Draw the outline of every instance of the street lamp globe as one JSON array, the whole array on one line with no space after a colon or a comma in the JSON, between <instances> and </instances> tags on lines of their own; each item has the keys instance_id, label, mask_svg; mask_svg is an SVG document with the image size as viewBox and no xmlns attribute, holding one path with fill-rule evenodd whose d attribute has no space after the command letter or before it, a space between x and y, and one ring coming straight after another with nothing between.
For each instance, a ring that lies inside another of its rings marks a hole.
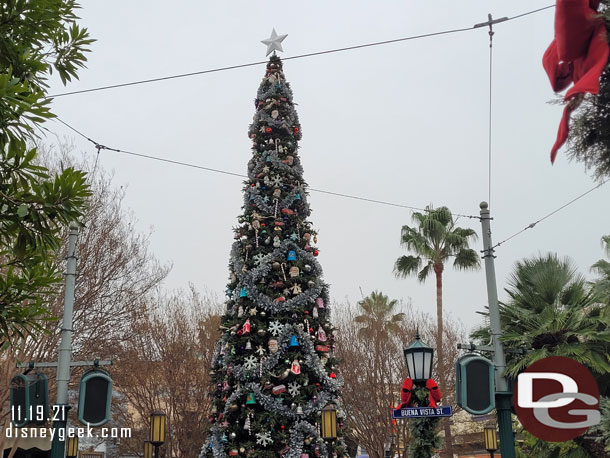
<instances>
[{"instance_id":1,"label":"street lamp globe","mask_svg":"<svg viewBox=\"0 0 610 458\"><path fill-rule=\"evenodd\" d=\"M165 426L166 416L164 412L159 410L157 410L151 413L150 431L150 435L149 440L151 444L157 447L161 445L165 442Z\"/></svg>"},{"instance_id":2,"label":"street lamp globe","mask_svg":"<svg viewBox=\"0 0 610 458\"><path fill-rule=\"evenodd\" d=\"M404 354L410 378L415 382L424 382L431 377L433 361L434 350L421 341L419 333L417 333L415 342L414 342L408 347L404 349Z\"/></svg>"},{"instance_id":3,"label":"street lamp globe","mask_svg":"<svg viewBox=\"0 0 610 458\"><path fill-rule=\"evenodd\" d=\"M149 441L144 441L144 458L153 458L154 451L154 447L152 443Z\"/></svg>"},{"instance_id":4,"label":"street lamp globe","mask_svg":"<svg viewBox=\"0 0 610 458\"><path fill-rule=\"evenodd\" d=\"M71 437L67 438L66 443L66 458L76 458L78 455L78 436L73 436L75 437Z\"/></svg>"},{"instance_id":5,"label":"street lamp globe","mask_svg":"<svg viewBox=\"0 0 610 458\"><path fill-rule=\"evenodd\" d=\"M322 438L327 440L336 439L337 435L337 414L335 406L329 403L321 412L321 432Z\"/></svg>"}]
</instances>

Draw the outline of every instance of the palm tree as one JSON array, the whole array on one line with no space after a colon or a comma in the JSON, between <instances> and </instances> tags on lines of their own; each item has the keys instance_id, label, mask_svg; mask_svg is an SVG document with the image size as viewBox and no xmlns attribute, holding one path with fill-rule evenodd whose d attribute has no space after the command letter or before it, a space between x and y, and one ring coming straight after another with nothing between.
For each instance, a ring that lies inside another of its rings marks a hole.
<instances>
[{"instance_id":1,"label":"palm tree","mask_svg":"<svg viewBox=\"0 0 610 458\"><path fill-rule=\"evenodd\" d=\"M359 307L365 313L354 318L354 322L364 325L358 331L360 337L371 337L380 331L389 334L397 334L400 328L399 324L405 317L405 313L400 313L392 314L398 302L397 300L389 300L388 296L382 294L381 292L374 291L368 296L358 303Z\"/></svg>"},{"instance_id":2,"label":"palm tree","mask_svg":"<svg viewBox=\"0 0 610 458\"><path fill-rule=\"evenodd\" d=\"M591 268L592 271L598 274L601 277L593 283L593 287L607 305L610 305L610 262L606 260L602 259L593 264ZM610 259L610 235L602 236L602 247L604 248L606 256Z\"/></svg>"},{"instance_id":3,"label":"palm tree","mask_svg":"<svg viewBox=\"0 0 610 458\"><path fill-rule=\"evenodd\" d=\"M536 361L548 356L564 356L569 357L585 365L598 374L610 373L610 361L607 350L610 343L610 315L608 309L601 306L599 293L587 283L583 276L579 274L569 258L559 259L556 254L546 254L526 259L517 263L506 288L509 300L499 305L503 331L502 340L507 348L520 348L528 351L523 355L513 356L507 365L507 375L515 376L521 370Z\"/></svg>"},{"instance_id":4,"label":"palm tree","mask_svg":"<svg viewBox=\"0 0 610 458\"><path fill-rule=\"evenodd\" d=\"M446 386L446 380L444 364L443 337L442 278L445 264L450 258L454 258L453 266L460 270L475 270L480 268L479 256L475 250L469 248L470 241L476 240L477 236L474 230L458 227L448 207L433 208L430 204L424 213L415 212L412 217L415 227L404 225L401 232L401 244L416 255L404 255L398 258L394 267L394 271L397 277L406 277L415 275L420 282L424 282L433 271L436 279L437 331L436 345L438 358L437 362L438 366L439 379L442 387ZM444 422L445 436L448 452L452 457L452 447L450 427L449 422Z\"/></svg>"}]
</instances>

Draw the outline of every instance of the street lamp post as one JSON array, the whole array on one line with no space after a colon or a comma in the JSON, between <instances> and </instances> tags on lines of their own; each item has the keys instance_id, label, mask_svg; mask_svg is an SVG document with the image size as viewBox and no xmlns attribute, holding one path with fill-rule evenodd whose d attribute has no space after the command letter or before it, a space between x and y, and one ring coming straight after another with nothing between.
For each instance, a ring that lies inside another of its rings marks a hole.
<instances>
[{"instance_id":1,"label":"street lamp post","mask_svg":"<svg viewBox=\"0 0 610 458\"><path fill-rule=\"evenodd\" d=\"M490 458L494 458L494 453L497 449L497 434L495 425L486 425L484 429L484 441L486 450L490 453Z\"/></svg>"},{"instance_id":2,"label":"street lamp post","mask_svg":"<svg viewBox=\"0 0 610 458\"><path fill-rule=\"evenodd\" d=\"M332 440L336 439L337 435L337 414L334 404L328 404L321 412L321 434L323 439L328 440Z\"/></svg>"},{"instance_id":3,"label":"street lamp post","mask_svg":"<svg viewBox=\"0 0 610 458\"><path fill-rule=\"evenodd\" d=\"M77 458L78 454L78 436L74 436L72 437L68 437L66 441L66 458Z\"/></svg>"},{"instance_id":4,"label":"street lamp post","mask_svg":"<svg viewBox=\"0 0 610 458\"><path fill-rule=\"evenodd\" d=\"M159 458L159 448L165 441L165 428L166 416L164 412L159 410L157 410L151 413L150 432L149 442L154 446L154 458Z\"/></svg>"},{"instance_id":5,"label":"street lamp post","mask_svg":"<svg viewBox=\"0 0 610 458\"><path fill-rule=\"evenodd\" d=\"M144 446L144 458L153 458L154 451L154 447L152 443L149 441L144 441L143 448Z\"/></svg>"},{"instance_id":6,"label":"street lamp post","mask_svg":"<svg viewBox=\"0 0 610 458\"><path fill-rule=\"evenodd\" d=\"M409 375L415 384L420 384L424 383L431 377L433 360L434 350L423 343L418 333L417 332L415 342L408 347L404 349L404 355L407 365Z\"/></svg>"}]
</instances>

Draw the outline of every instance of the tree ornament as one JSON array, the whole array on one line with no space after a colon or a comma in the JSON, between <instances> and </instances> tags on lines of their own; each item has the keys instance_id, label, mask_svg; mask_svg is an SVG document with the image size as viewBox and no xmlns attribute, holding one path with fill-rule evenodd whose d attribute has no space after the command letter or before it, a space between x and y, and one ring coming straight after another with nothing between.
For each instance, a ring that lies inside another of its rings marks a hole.
<instances>
[{"instance_id":1,"label":"tree ornament","mask_svg":"<svg viewBox=\"0 0 610 458\"><path fill-rule=\"evenodd\" d=\"M325 331L324 330L320 325L317 332L317 339L320 341L324 342L327 340L327 336Z\"/></svg>"},{"instance_id":2,"label":"tree ornament","mask_svg":"<svg viewBox=\"0 0 610 458\"><path fill-rule=\"evenodd\" d=\"M251 342L249 339L246 343L245 348L247 350L251 350L252 348Z\"/></svg>"},{"instance_id":3,"label":"tree ornament","mask_svg":"<svg viewBox=\"0 0 610 458\"><path fill-rule=\"evenodd\" d=\"M313 255L317 257L319 255L319 251L317 249L313 251Z\"/></svg>"},{"instance_id":4,"label":"tree ornament","mask_svg":"<svg viewBox=\"0 0 610 458\"><path fill-rule=\"evenodd\" d=\"M244 310L242 306L240 305L238 308L237 316L240 317L242 317L244 313Z\"/></svg>"},{"instance_id":5,"label":"tree ornament","mask_svg":"<svg viewBox=\"0 0 610 458\"><path fill-rule=\"evenodd\" d=\"M258 311L256 307L252 308L249 311L250 316L256 316Z\"/></svg>"},{"instance_id":6,"label":"tree ornament","mask_svg":"<svg viewBox=\"0 0 610 458\"><path fill-rule=\"evenodd\" d=\"M299 395L300 393L301 385L297 382L291 382L288 386L288 392L289 392L291 396L295 397Z\"/></svg>"},{"instance_id":7,"label":"tree ornament","mask_svg":"<svg viewBox=\"0 0 610 458\"><path fill-rule=\"evenodd\" d=\"M295 284L292 289L292 294L296 296L297 295L301 293L302 293L302 289L300 285L299 284Z\"/></svg>"},{"instance_id":8,"label":"tree ornament","mask_svg":"<svg viewBox=\"0 0 610 458\"><path fill-rule=\"evenodd\" d=\"M287 261L295 261L297 260L296 253L295 251L291 250L288 253L287 257Z\"/></svg>"},{"instance_id":9,"label":"tree ornament","mask_svg":"<svg viewBox=\"0 0 610 458\"><path fill-rule=\"evenodd\" d=\"M263 447L267 447L268 445L273 443L273 441L269 432L263 432L261 433L257 433L256 436L256 443L263 446Z\"/></svg>"},{"instance_id":10,"label":"tree ornament","mask_svg":"<svg viewBox=\"0 0 610 458\"><path fill-rule=\"evenodd\" d=\"M285 392L286 392L286 386L282 384L280 385L274 386L272 389L272 394L277 396Z\"/></svg>"},{"instance_id":11,"label":"tree ornament","mask_svg":"<svg viewBox=\"0 0 610 458\"><path fill-rule=\"evenodd\" d=\"M244 368L248 370L251 370L256 368L258 364L258 359L254 356L249 356L245 358L244 363Z\"/></svg>"},{"instance_id":12,"label":"tree ornament","mask_svg":"<svg viewBox=\"0 0 610 458\"><path fill-rule=\"evenodd\" d=\"M278 336L282 331L283 329L283 325L278 321L274 321L269 324L269 328L268 329L270 333L274 336Z\"/></svg>"},{"instance_id":13,"label":"tree ornament","mask_svg":"<svg viewBox=\"0 0 610 458\"><path fill-rule=\"evenodd\" d=\"M317 307L321 308L325 308L324 302L322 298L320 297L319 297L315 300Z\"/></svg>"},{"instance_id":14,"label":"tree ornament","mask_svg":"<svg viewBox=\"0 0 610 458\"><path fill-rule=\"evenodd\" d=\"M281 243L280 237L277 235L276 235L273 240L273 246L277 248L278 247L280 247Z\"/></svg>"},{"instance_id":15,"label":"tree ornament","mask_svg":"<svg viewBox=\"0 0 610 458\"><path fill-rule=\"evenodd\" d=\"M273 192L273 197L278 198L281 196L281 190L278 188L276 188Z\"/></svg>"},{"instance_id":16,"label":"tree ornament","mask_svg":"<svg viewBox=\"0 0 610 458\"><path fill-rule=\"evenodd\" d=\"M246 399L246 404L249 405L256 404L255 395L253 392L249 392Z\"/></svg>"},{"instance_id":17,"label":"tree ornament","mask_svg":"<svg viewBox=\"0 0 610 458\"><path fill-rule=\"evenodd\" d=\"M244 423L244 430L248 431L249 435L251 435L252 434L251 429L252 414L250 413L248 413L246 419Z\"/></svg>"},{"instance_id":18,"label":"tree ornament","mask_svg":"<svg viewBox=\"0 0 610 458\"><path fill-rule=\"evenodd\" d=\"M293 278L298 277L300 273L299 268L295 266L292 266L289 270L289 276Z\"/></svg>"},{"instance_id":19,"label":"tree ornament","mask_svg":"<svg viewBox=\"0 0 610 458\"><path fill-rule=\"evenodd\" d=\"M301 405L298 405L298 406L296 411L297 415L303 415L303 409Z\"/></svg>"},{"instance_id":20,"label":"tree ornament","mask_svg":"<svg viewBox=\"0 0 610 458\"><path fill-rule=\"evenodd\" d=\"M312 268L312 266L308 264L305 264L303 267L306 272L311 272Z\"/></svg>"},{"instance_id":21,"label":"tree ornament","mask_svg":"<svg viewBox=\"0 0 610 458\"><path fill-rule=\"evenodd\" d=\"M259 253L253 257L253 259L256 265L259 265L264 261L265 255L261 253Z\"/></svg>"},{"instance_id":22,"label":"tree ornament","mask_svg":"<svg viewBox=\"0 0 610 458\"><path fill-rule=\"evenodd\" d=\"M244 324L242 328L242 335L246 335L250 334L251 330L251 326L249 318L248 318Z\"/></svg>"},{"instance_id":23,"label":"tree ornament","mask_svg":"<svg viewBox=\"0 0 610 458\"><path fill-rule=\"evenodd\" d=\"M271 116L274 120L278 118L279 114L279 111L278 110L274 110L271 112Z\"/></svg>"},{"instance_id":24,"label":"tree ornament","mask_svg":"<svg viewBox=\"0 0 610 458\"><path fill-rule=\"evenodd\" d=\"M290 339L289 346L292 347L298 347L299 345L298 339L297 339L296 335L292 335Z\"/></svg>"},{"instance_id":25,"label":"tree ornament","mask_svg":"<svg viewBox=\"0 0 610 458\"><path fill-rule=\"evenodd\" d=\"M242 287L240 291L240 297L246 297L248 296L247 293L246 289Z\"/></svg>"},{"instance_id":26,"label":"tree ornament","mask_svg":"<svg viewBox=\"0 0 610 458\"><path fill-rule=\"evenodd\" d=\"M318 311L318 307L314 307L312 311L312 316L315 320L316 319L319 317Z\"/></svg>"},{"instance_id":27,"label":"tree ornament","mask_svg":"<svg viewBox=\"0 0 610 458\"><path fill-rule=\"evenodd\" d=\"M301 372L300 363L296 360L295 359L292 363L292 365L290 371L291 372L296 375L299 375Z\"/></svg>"},{"instance_id":28,"label":"tree ornament","mask_svg":"<svg viewBox=\"0 0 610 458\"><path fill-rule=\"evenodd\" d=\"M268 343L268 346L270 353L274 354L275 353L278 351L278 341L275 339L270 339Z\"/></svg>"}]
</instances>

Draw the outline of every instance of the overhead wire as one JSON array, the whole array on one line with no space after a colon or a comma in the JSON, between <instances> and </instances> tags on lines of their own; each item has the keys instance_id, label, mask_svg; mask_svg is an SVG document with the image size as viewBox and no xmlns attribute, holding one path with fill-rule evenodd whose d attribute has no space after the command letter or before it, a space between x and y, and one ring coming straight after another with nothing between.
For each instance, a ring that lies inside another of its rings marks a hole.
<instances>
[{"instance_id":1,"label":"overhead wire","mask_svg":"<svg viewBox=\"0 0 610 458\"><path fill-rule=\"evenodd\" d=\"M94 140L58 117L54 118L55 119L94 145L98 151L105 150L133 156L177 165L217 173L244 178L250 178L246 175L237 173L181 161L129 151L104 145ZM427 211L426 208L418 207L380 200L320 189L309 187L310 191L356 200L407 209L414 211ZM452 213L453 216L474 219L478 219L480 216L469 215L456 213Z\"/></svg>"},{"instance_id":2,"label":"overhead wire","mask_svg":"<svg viewBox=\"0 0 610 458\"><path fill-rule=\"evenodd\" d=\"M94 140L59 118L54 118L67 127L93 144L98 152L98 158L100 150L106 150L152 160L159 161L192 168L244 178L248 178L246 175L185 162L143 154L106 146ZM265 64L267 60L245 64L236 65L206 70L111 85L63 93L49 96L51 98L91 92L136 85L217 72L258 65ZM396 39L370 43L286 57L282 60L289 60L382 45L428 37L474 30L481 25L475 25L474 27L462 28L424 34ZM498 247L528 230L584 197L608 182L610 178L605 180L549 213L507 238L495 244L492 249ZM308 188L312 191L345 198L419 211L426 211L426 208L412 206L319 189ZM490 81L489 88L490 92L489 115L489 200L491 200L491 137L492 51L492 33L490 29ZM503 18L505 22L513 20L555 7L555 5L550 5L507 18ZM476 219L480 219L480 216L452 213L453 216Z\"/></svg>"},{"instance_id":3,"label":"overhead wire","mask_svg":"<svg viewBox=\"0 0 610 458\"><path fill-rule=\"evenodd\" d=\"M165 76L103 86L92 88L73 91L50 95L49 98L53 98L100 91L144 84L194 76L231 70L266 64L267 60L254 62L198 71ZM477 27L465 27L460 28L428 33L400 38L344 47L321 51L302 54L294 56L282 57L284 61L335 53L365 48L430 37L456 33L474 30ZM509 21L555 7L555 5L551 5L524 13L505 19Z\"/></svg>"},{"instance_id":4,"label":"overhead wire","mask_svg":"<svg viewBox=\"0 0 610 458\"><path fill-rule=\"evenodd\" d=\"M537 224L545 220L589 194L610 181L610 177L600 183L581 194L554 210L535 221L536 222L531 223L519 231L491 247L492 250L497 247L518 236L529 229L533 229Z\"/></svg>"}]
</instances>

